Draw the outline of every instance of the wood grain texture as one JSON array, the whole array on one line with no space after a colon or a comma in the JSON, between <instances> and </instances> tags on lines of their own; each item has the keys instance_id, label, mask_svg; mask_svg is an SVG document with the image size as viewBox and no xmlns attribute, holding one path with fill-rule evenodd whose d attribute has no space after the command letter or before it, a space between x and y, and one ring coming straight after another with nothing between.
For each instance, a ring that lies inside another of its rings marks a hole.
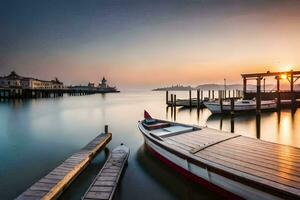
<instances>
[{"instance_id":1,"label":"wood grain texture","mask_svg":"<svg viewBox=\"0 0 300 200\"><path fill-rule=\"evenodd\" d=\"M22 200L32 200L32 199L36 200L41 199L46 200L50 200L58 198L59 196L73 181L88 165L98 152L102 150L111 139L113 134L108 133L106 134L100 134L95 138L88 144L78 152L74 154L63 162L63 163L53 170L48 174L30 187L19 196L15 199Z\"/></svg>"}]
</instances>

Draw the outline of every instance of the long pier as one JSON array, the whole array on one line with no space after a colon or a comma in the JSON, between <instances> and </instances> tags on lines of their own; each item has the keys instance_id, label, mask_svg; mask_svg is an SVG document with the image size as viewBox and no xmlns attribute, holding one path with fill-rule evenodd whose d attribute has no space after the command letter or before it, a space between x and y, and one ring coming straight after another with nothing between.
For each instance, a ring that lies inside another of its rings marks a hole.
<instances>
[{"instance_id":1,"label":"long pier","mask_svg":"<svg viewBox=\"0 0 300 200\"><path fill-rule=\"evenodd\" d=\"M107 200L111 200L113 197L115 192L122 173L125 168L129 155L129 148L121 144L121 145L115 148L110 154L106 162L103 167L100 171L87 191L82 199L87 200L98 199Z\"/></svg>"},{"instance_id":2,"label":"long pier","mask_svg":"<svg viewBox=\"0 0 300 200\"><path fill-rule=\"evenodd\" d=\"M66 88L54 89L33 89L13 88L0 88L0 99L17 99L38 98L53 98L65 96L63 95L66 94L70 96L81 96L94 94L99 93L117 93L120 91L103 91L87 89Z\"/></svg>"},{"instance_id":3,"label":"long pier","mask_svg":"<svg viewBox=\"0 0 300 200\"><path fill-rule=\"evenodd\" d=\"M107 126L106 125L105 132L99 135L78 152L74 154L47 175L34 184L20 195L16 198L19 200L33 200L39 199L48 200L57 199L62 193L73 181L88 165L96 155L96 154L100 152L112 138L112 134L108 132Z\"/></svg>"}]
</instances>

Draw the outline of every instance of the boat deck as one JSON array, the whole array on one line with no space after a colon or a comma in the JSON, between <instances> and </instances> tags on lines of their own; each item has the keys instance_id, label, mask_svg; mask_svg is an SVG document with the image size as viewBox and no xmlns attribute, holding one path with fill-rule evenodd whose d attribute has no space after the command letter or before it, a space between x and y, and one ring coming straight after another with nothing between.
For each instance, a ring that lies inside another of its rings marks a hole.
<instances>
[{"instance_id":1,"label":"boat deck","mask_svg":"<svg viewBox=\"0 0 300 200\"><path fill-rule=\"evenodd\" d=\"M230 133L226 133L216 130L208 128L202 128L204 129L191 132L177 134L177 135L172 134L161 137L163 142L170 148L185 155L189 158L195 160L209 168L221 171L228 176L237 180L242 180L257 187L263 188L272 192L291 198L300 198L300 149L294 147L272 143Z\"/></svg>"},{"instance_id":2,"label":"boat deck","mask_svg":"<svg viewBox=\"0 0 300 200\"><path fill-rule=\"evenodd\" d=\"M114 194L122 173L125 168L125 165L128 159L129 153L129 148L123 145L116 147L110 154L106 162L103 167L100 171L87 191L82 199L87 200L97 200L95 199L109 200L113 198Z\"/></svg>"}]
</instances>

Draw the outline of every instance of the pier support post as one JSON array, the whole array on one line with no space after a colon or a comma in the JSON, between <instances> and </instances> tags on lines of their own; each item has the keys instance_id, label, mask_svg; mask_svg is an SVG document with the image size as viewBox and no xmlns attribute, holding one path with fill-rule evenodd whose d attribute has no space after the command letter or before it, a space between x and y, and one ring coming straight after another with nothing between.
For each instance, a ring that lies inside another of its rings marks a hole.
<instances>
[{"instance_id":1,"label":"pier support post","mask_svg":"<svg viewBox=\"0 0 300 200\"><path fill-rule=\"evenodd\" d=\"M192 106L192 97L191 90L189 90L189 103L190 109Z\"/></svg>"},{"instance_id":2,"label":"pier support post","mask_svg":"<svg viewBox=\"0 0 300 200\"><path fill-rule=\"evenodd\" d=\"M197 93L197 108L199 111L200 107L200 92L198 88Z\"/></svg>"},{"instance_id":3,"label":"pier support post","mask_svg":"<svg viewBox=\"0 0 300 200\"><path fill-rule=\"evenodd\" d=\"M296 107L296 102L294 88L294 77L292 72L291 74L290 81L291 99L291 109L294 111Z\"/></svg>"},{"instance_id":4,"label":"pier support post","mask_svg":"<svg viewBox=\"0 0 300 200\"><path fill-rule=\"evenodd\" d=\"M234 103L234 98L230 98L231 112L230 110L231 117L234 117L234 105L235 101Z\"/></svg>"},{"instance_id":5,"label":"pier support post","mask_svg":"<svg viewBox=\"0 0 300 200\"><path fill-rule=\"evenodd\" d=\"M173 94L171 94L171 107L173 107L174 103L173 98Z\"/></svg>"},{"instance_id":6,"label":"pier support post","mask_svg":"<svg viewBox=\"0 0 300 200\"><path fill-rule=\"evenodd\" d=\"M208 93L208 98L210 101L211 97L211 90L209 90Z\"/></svg>"},{"instance_id":7,"label":"pier support post","mask_svg":"<svg viewBox=\"0 0 300 200\"><path fill-rule=\"evenodd\" d=\"M256 103L256 114L259 115L261 114L261 77L258 77L257 80L257 88Z\"/></svg>"},{"instance_id":8,"label":"pier support post","mask_svg":"<svg viewBox=\"0 0 300 200\"><path fill-rule=\"evenodd\" d=\"M105 125L104 128L104 133L107 134L108 132L108 125Z\"/></svg>"},{"instance_id":9,"label":"pier support post","mask_svg":"<svg viewBox=\"0 0 300 200\"><path fill-rule=\"evenodd\" d=\"M168 98L169 96L168 93L168 89L166 92L166 104L167 106L169 102Z\"/></svg>"},{"instance_id":10,"label":"pier support post","mask_svg":"<svg viewBox=\"0 0 300 200\"><path fill-rule=\"evenodd\" d=\"M277 92L276 90L277 94L277 109L280 110L281 108L281 102L280 87L280 77L278 76L276 77L277 81Z\"/></svg>"},{"instance_id":11,"label":"pier support post","mask_svg":"<svg viewBox=\"0 0 300 200\"><path fill-rule=\"evenodd\" d=\"M176 120L176 93L174 96L174 120Z\"/></svg>"},{"instance_id":12,"label":"pier support post","mask_svg":"<svg viewBox=\"0 0 300 200\"><path fill-rule=\"evenodd\" d=\"M212 90L212 99L214 99L214 98L215 94L214 96L215 92L216 91Z\"/></svg>"},{"instance_id":13,"label":"pier support post","mask_svg":"<svg viewBox=\"0 0 300 200\"><path fill-rule=\"evenodd\" d=\"M246 85L247 87L247 81L246 77L243 77L243 95L245 96L247 88Z\"/></svg>"},{"instance_id":14,"label":"pier support post","mask_svg":"<svg viewBox=\"0 0 300 200\"><path fill-rule=\"evenodd\" d=\"M201 90L201 101L203 101L203 90Z\"/></svg>"},{"instance_id":15,"label":"pier support post","mask_svg":"<svg viewBox=\"0 0 300 200\"><path fill-rule=\"evenodd\" d=\"M223 101L222 97L219 98L220 102L220 112L223 113Z\"/></svg>"}]
</instances>

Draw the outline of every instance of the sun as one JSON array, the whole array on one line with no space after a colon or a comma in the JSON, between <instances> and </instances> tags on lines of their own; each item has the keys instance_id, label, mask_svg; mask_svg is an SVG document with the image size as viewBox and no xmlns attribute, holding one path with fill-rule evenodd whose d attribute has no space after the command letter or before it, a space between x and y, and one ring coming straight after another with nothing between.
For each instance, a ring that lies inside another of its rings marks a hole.
<instances>
[{"instance_id":1,"label":"sun","mask_svg":"<svg viewBox=\"0 0 300 200\"><path fill-rule=\"evenodd\" d=\"M282 79L287 79L287 75L285 74L281 74L280 77Z\"/></svg>"}]
</instances>

